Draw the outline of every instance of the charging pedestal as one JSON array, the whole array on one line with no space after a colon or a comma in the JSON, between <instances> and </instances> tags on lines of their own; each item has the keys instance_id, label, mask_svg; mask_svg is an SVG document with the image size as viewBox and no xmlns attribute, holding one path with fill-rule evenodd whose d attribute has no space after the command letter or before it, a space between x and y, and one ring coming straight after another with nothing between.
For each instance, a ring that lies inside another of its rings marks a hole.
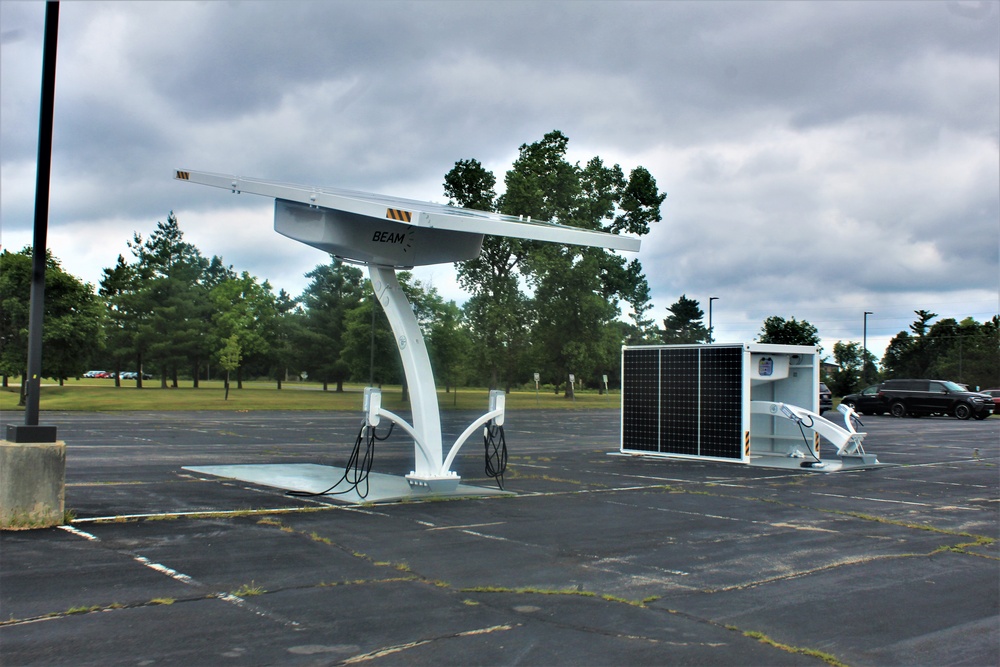
<instances>
[{"instance_id":1,"label":"charging pedestal","mask_svg":"<svg viewBox=\"0 0 1000 667\"><path fill-rule=\"evenodd\" d=\"M385 417L400 427L414 440L414 469L404 478L411 495L486 495L464 485L451 467L462 445L478 428L484 428L487 439L495 428L502 428L504 417L504 393L491 391L488 411L472 423L446 453L442 439L438 399L429 357L416 317L399 284L395 270L421 265L458 262L479 256L485 235L634 251L639 251L639 239L506 215L373 194L334 189L298 186L276 182L183 170L175 171L176 180L227 189L235 194L250 193L275 199L274 226L276 232L330 254L335 258L366 266L376 298L387 316L395 338L410 391L413 424L381 408L381 397L372 390L365 394L366 421L370 427ZM294 472L276 469L247 471L251 466L212 466L186 469L267 484L299 490L327 487L313 475L308 481L295 481ZM364 501L393 500L408 496L373 472ZM331 497L358 502L354 491L343 493L331 487ZM502 478L502 470L496 472L498 481Z\"/></svg>"},{"instance_id":2,"label":"charging pedestal","mask_svg":"<svg viewBox=\"0 0 1000 667\"><path fill-rule=\"evenodd\" d=\"M827 471L878 465L875 455L865 454L862 443L866 434L855 431L856 415L846 407L840 411L843 426L819 415L820 360L816 347L749 343L729 344L658 346L625 346L622 352L622 424L620 454L708 460L783 468L810 468ZM821 438L836 447L836 460L825 461L821 458Z\"/></svg>"}]
</instances>

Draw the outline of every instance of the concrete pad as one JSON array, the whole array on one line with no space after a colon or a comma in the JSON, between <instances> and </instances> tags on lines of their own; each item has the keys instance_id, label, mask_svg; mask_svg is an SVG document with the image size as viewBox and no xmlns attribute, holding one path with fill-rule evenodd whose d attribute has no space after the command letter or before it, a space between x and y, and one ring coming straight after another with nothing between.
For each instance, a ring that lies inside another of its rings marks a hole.
<instances>
[{"instance_id":1,"label":"concrete pad","mask_svg":"<svg viewBox=\"0 0 1000 667\"><path fill-rule=\"evenodd\" d=\"M311 464L255 464L249 465L184 466L183 470L238 480L286 490L312 494L328 499L348 503L375 503L413 501L432 499L508 495L514 494L498 489L492 489L460 484L453 490L435 492L422 487L412 486L402 477L370 472L364 481L356 485L348 483L344 468Z\"/></svg>"}]
</instances>

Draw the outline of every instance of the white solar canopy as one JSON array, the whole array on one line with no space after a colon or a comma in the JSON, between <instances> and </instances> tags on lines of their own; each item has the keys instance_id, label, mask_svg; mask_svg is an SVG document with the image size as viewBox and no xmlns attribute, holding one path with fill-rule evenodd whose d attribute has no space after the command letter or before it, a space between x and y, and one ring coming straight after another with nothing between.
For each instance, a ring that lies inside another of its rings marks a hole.
<instances>
[{"instance_id":1,"label":"white solar canopy","mask_svg":"<svg viewBox=\"0 0 1000 667\"><path fill-rule=\"evenodd\" d=\"M176 179L230 190L235 193L248 193L275 198L275 231L344 259L399 268L467 260L479 256L483 235L489 235L636 252L640 247L640 239L507 215L377 194L330 188L311 187L250 178L178 169L175 174Z\"/></svg>"}]
</instances>

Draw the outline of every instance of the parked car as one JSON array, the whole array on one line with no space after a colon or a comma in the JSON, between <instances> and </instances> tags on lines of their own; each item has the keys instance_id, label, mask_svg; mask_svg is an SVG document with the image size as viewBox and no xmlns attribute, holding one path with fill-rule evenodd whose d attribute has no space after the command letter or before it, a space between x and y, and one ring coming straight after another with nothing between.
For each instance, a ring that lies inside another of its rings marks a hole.
<instances>
[{"instance_id":1,"label":"parked car","mask_svg":"<svg viewBox=\"0 0 1000 667\"><path fill-rule=\"evenodd\" d=\"M134 371L125 371L120 374L120 379L135 380L139 377L139 373ZM148 373L143 373L141 377L145 380L152 379L152 375Z\"/></svg>"},{"instance_id":2,"label":"parked car","mask_svg":"<svg viewBox=\"0 0 1000 667\"><path fill-rule=\"evenodd\" d=\"M888 412L889 407L884 398L879 393L879 385L872 385L859 392L844 396L840 404L852 407L858 414L873 415L880 415Z\"/></svg>"},{"instance_id":3,"label":"parked car","mask_svg":"<svg viewBox=\"0 0 1000 667\"><path fill-rule=\"evenodd\" d=\"M987 389L980 392L991 396L994 404L994 414L1000 414L1000 388L993 389Z\"/></svg>"},{"instance_id":4,"label":"parked car","mask_svg":"<svg viewBox=\"0 0 1000 667\"><path fill-rule=\"evenodd\" d=\"M825 383L820 382L819 387L819 412L821 415L825 412L833 409L832 393Z\"/></svg>"},{"instance_id":5,"label":"parked car","mask_svg":"<svg viewBox=\"0 0 1000 667\"><path fill-rule=\"evenodd\" d=\"M880 385L879 394L888 403L890 413L896 417L939 414L952 415L963 420L973 417L984 420L994 412L994 403L991 396L982 393L965 391L963 387L953 382L941 380L907 379L886 380Z\"/></svg>"},{"instance_id":6,"label":"parked car","mask_svg":"<svg viewBox=\"0 0 1000 667\"><path fill-rule=\"evenodd\" d=\"M83 378L92 378L103 377L107 375L106 371L98 370L91 370L83 374Z\"/></svg>"}]
</instances>

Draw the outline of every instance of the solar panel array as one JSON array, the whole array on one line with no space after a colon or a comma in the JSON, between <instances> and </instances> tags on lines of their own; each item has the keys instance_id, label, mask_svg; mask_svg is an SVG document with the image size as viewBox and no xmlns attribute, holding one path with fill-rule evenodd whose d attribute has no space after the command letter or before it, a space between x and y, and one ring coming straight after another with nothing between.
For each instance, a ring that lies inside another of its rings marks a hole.
<instances>
[{"instance_id":1,"label":"solar panel array","mask_svg":"<svg viewBox=\"0 0 1000 667\"><path fill-rule=\"evenodd\" d=\"M697 346L693 347L627 348L623 351L623 379L622 450L678 455L742 459L743 403L743 346Z\"/></svg>"}]
</instances>

